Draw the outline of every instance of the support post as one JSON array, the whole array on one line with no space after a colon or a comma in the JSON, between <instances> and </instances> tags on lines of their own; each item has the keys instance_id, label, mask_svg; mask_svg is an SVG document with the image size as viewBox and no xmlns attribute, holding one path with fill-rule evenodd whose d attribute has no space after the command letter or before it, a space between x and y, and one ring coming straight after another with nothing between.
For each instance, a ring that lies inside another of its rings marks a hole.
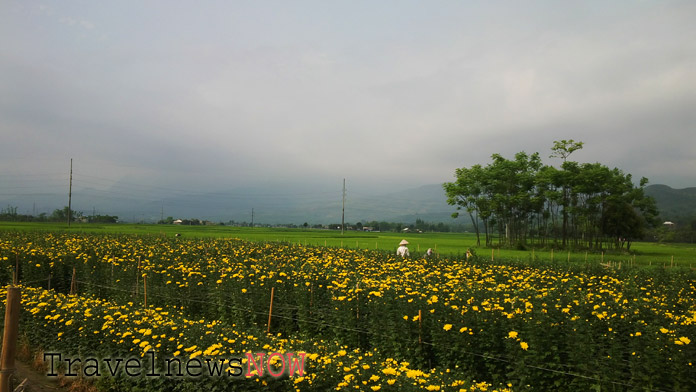
<instances>
[{"instance_id":1,"label":"support post","mask_svg":"<svg viewBox=\"0 0 696 392\"><path fill-rule=\"evenodd\" d=\"M1 356L2 368L0 371L0 392L10 392L10 378L15 369L15 359L21 301L21 292L19 288L13 286L8 288L7 293L7 302L5 316L3 341L2 342L2 352Z\"/></svg>"},{"instance_id":2,"label":"support post","mask_svg":"<svg viewBox=\"0 0 696 392\"><path fill-rule=\"evenodd\" d=\"M419 326L419 344L422 344L422 313L420 308L418 312Z\"/></svg>"},{"instance_id":3,"label":"support post","mask_svg":"<svg viewBox=\"0 0 696 392\"><path fill-rule=\"evenodd\" d=\"M71 282L70 294L72 295L76 294L77 289L76 284L76 269L74 266L73 271Z\"/></svg>"},{"instance_id":4,"label":"support post","mask_svg":"<svg viewBox=\"0 0 696 392\"><path fill-rule=\"evenodd\" d=\"M272 287L271 292L270 302L269 311L268 322L267 329L267 333L270 333L271 320L272 316L273 301L274 295L274 287Z\"/></svg>"}]
</instances>

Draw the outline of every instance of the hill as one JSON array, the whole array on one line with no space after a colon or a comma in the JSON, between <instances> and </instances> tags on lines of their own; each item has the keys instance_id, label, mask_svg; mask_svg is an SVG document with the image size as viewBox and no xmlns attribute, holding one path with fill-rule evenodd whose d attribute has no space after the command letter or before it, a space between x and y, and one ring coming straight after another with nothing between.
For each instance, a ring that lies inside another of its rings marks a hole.
<instances>
[{"instance_id":1,"label":"hill","mask_svg":"<svg viewBox=\"0 0 696 392\"><path fill-rule=\"evenodd\" d=\"M285 188L280 193L277 187L270 187L241 188L215 192L202 192L198 190L151 192L147 194L126 192L123 187L116 187L112 190L102 190L86 187L73 189L72 198L73 210L82 212L86 215L97 214L116 215L123 221L134 222L155 222L164 217L205 219L215 222L223 221L250 222L253 208L255 223L279 224L292 223L300 225L305 222L312 224L340 223L342 211L342 190ZM433 223L465 223L464 219L452 220L451 215L455 208L446 204L446 197L440 184L434 184L383 194L360 193L348 191L345 206L345 220L350 223L376 221L411 223L419 219ZM50 215L52 211L67 205L67 195L54 193L35 193L0 199L0 205L18 207L18 213L37 215L42 212Z\"/></svg>"},{"instance_id":2,"label":"hill","mask_svg":"<svg viewBox=\"0 0 696 392\"><path fill-rule=\"evenodd\" d=\"M645 188L645 194L654 198L662 218L668 220L678 221L696 216L696 187L680 189L675 189L665 185L650 185Z\"/></svg>"}]
</instances>

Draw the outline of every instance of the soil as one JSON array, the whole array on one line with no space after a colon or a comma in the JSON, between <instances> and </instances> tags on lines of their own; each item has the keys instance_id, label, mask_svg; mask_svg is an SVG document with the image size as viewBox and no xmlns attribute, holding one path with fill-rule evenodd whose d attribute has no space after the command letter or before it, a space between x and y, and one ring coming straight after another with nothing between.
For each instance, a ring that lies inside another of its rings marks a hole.
<instances>
[{"instance_id":1,"label":"soil","mask_svg":"<svg viewBox=\"0 0 696 392\"><path fill-rule=\"evenodd\" d=\"M28 365L16 359L15 364L15 371L12 378L12 388L17 388L25 379L23 392L68 392L69 388L61 384L60 380L56 377L47 377L46 374L43 374L34 370Z\"/></svg>"}]
</instances>

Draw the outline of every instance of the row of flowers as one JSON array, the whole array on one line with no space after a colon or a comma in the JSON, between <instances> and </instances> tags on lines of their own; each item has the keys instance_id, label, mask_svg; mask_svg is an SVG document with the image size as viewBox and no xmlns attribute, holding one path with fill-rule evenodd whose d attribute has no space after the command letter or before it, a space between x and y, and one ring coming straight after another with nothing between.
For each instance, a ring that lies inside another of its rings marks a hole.
<instances>
[{"instance_id":1,"label":"row of flowers","mask_svg":"<svg viewBox=\"0 0 696 392\"><path fill-rule=\"evenodd\" d=\"M21 287L23 308L21 323L22 335L35 347L41 347L44 359L51 361L50 370L69 360L73 366L63 365L62 374L92 377L95 383L105 389L120 385L127 388L138 386L153 390L212 390L216 386L225 390L270 390L322 391L347 388L354 389L406 391L415 390L505 391L509 388L494 389L487 383L457 379L456 372L432 370L426 372L413 367L407 362L384 357L376 349L367 351L346 347L335 341L318 340L308 341L285 337L281 334L266 334L260 331L248 332L236 325L202 319L191 320L177 307L138 307L131 303L121 304L87 296L66 295L39 288ZM108 374L113 362L118 359L137 361L145 366L136 376L130 373ZM84 367L90 357L101 363L101 371L96 370L97 363ZM222 372L207 372L211 367L210 363L218 363ZM187 366L195 359L195 373ZM0 296L6 297L6 289L1 289ZM156 373L159 377L147 377ZM269 368L268 359L273 359Z\"/></svg>"},{"instance_id":2,"label":"row of flowers","mask_svg":"<svg viewBox=\"0 0 696 392\"><path fill-rule=\"evenodd\" d=\"M117 236L44 233L1 233L0 258L4 259L0 277L9 280L17 264L22 282L38 281L47 288L47 275L52 274L52 289L68 293L74 267L79 292L137 308L146 300L150 306L178 309L186 318L215 320L247 330L265 330L269 317L269 306L273 295L271 331L305 341L330 341L364 353L375 351L419 369L443 369L444 374L456 373L458 378L513 385L523 389L528 385L557 389L556 383L570 390L609 385L650 385L666 389L693 388L696 326L696 293L694 273L685 269L669 271L630 269L611 271L583 265L560 268L525 266L499 260L495 265L486 260L403 259L379 252L228 240L164 238L153 236Z\"/></svg>"}]
</instances>

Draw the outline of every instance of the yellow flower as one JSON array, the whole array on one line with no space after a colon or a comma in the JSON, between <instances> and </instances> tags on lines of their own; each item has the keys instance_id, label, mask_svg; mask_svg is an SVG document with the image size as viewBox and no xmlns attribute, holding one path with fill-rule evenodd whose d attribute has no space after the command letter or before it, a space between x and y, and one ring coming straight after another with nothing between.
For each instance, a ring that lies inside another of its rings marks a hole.
<instances>
[{"instance_id":1,"label":"yellow flower","mask_svg":"<svg viewBox=\"0 0 696 392\"><path fill-rule=\"evenodd\" d=\"M509 338L517 338L518 334L516 331L510 331L508 335Z\"/></svg>"},{"instance_id":2,"label":"yellow flower","mask_svg":"<svg viewBox=\"0 0 696 392\"><path fill-rule=\"evenodd\" d=\"M452 324L445 324L443 327L443 329L446 331L448 331L452 328Z\"/></svg>"},{"instance_id":3,"label":"yellow flower","mask_svg":"<svg viewBox=\"0 0 696 392\"><path fill-rule=\"evenodd\" d=\"M528 348L528 344L525 342L520 342L520 345L523 350L527 350Z\"/></svg>"}]
</instances>

